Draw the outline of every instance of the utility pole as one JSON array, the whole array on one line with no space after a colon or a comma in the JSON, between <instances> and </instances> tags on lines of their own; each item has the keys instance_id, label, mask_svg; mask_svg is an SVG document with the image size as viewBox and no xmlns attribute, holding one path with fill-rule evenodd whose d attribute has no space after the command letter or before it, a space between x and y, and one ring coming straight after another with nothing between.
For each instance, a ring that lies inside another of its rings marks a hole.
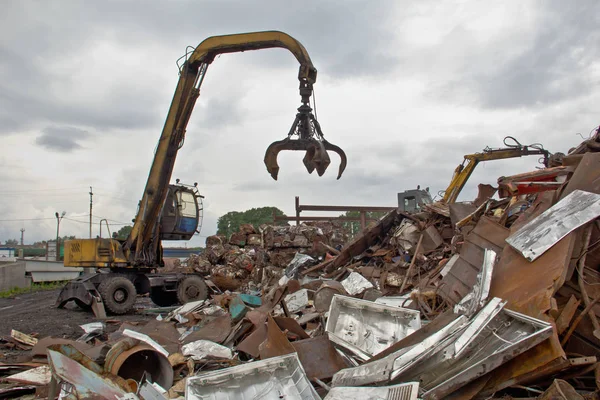
<instances>
[{"instance_id":1,"label":"utility pole","mask_svg":"<svg viewBox=\"0 0 600 400\"><path fill-rule=\"evenodd\" d=\"M21 235L21 239L20 243L22 247L24 244L24 235L25 229L23 228L20 229Z\"/></svg>"},{"instance_id":2,"label":"utility pole","mask_svg":"<svg viewBox=\"0 0 600 400\"><path fill-rule=\"evenodd\" d=\"M91 240L92 236L92 213L93 203L92 199L93 195L92 186L90 186L90 193L89 191L90 198L90 202L89 221L89 237Z\"/></svg>"},{"instance_id":3,"label":"utility pole","mask_svg":"<svg viewBox=\"0 0 600 400\"><path fill-rule=\"evenodd\" d=\"M55 214L57 221L56 245L56 261L60 261L60 254L59 235L59 228L61 220L63 219L67 212L63 211L62 212L59 216L59 214L57 211Z\"/></svg>"}]
</instances>

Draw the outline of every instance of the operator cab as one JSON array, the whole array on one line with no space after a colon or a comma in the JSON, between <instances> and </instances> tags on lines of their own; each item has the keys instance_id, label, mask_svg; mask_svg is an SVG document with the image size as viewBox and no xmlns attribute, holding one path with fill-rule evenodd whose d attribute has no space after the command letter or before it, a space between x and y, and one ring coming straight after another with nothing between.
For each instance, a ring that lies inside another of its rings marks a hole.
<instances>
[{"instance_id":1,"label":"operator cab","mask_svg":"<svg viewBox=\"0 0 600 400\"><path fill-rule=\"evenodd\" d=\"M404 212L413 213L420 212L425 204L430 204L433 202L432 198L429 192L429 188L426 188L426 190L421 190L419 186L416 190L408 190L398 194L398 204L399 210Z\"/></svg>"},{"instance_id":2,"label":"operator cab","mask_svg":"<svg viewBox=\"0 0 600 400\"><path fill-rule=\"evenodd\" d=\"M160 238L163 240L189 240L196 232L201 219L202 203L202 197L198 192L196 185L192 186L182 185L169 185L168 191L161 215L160 226Z\"/></svg>"}]
</instances>

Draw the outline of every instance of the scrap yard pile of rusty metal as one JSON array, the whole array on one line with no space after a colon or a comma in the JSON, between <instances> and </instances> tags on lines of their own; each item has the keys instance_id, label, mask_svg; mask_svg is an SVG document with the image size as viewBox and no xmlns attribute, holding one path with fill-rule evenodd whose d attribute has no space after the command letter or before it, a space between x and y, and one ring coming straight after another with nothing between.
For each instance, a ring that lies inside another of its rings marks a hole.
<instances>
[{"instance_id":1,"label":"scrap yard pile of rusty metal","mask_svg":"<svg viewBox=\"0 0 600 400\"><path fill-rule=\"evenodd\" d=\"M348 234L340 225L329 222L306 223L298 226L281 226L263 225L257 230L250 224L242 224L239 232L234 233L228 238L224 236L209 236L206 241L206 250L200 255L193 255L181 265L174 265L173 269L199 273L207 276L220 290L233 290L263 287L268 286L282 276L283 271L293 260L297 252L302 254L304 263L325 257L329 251L337 252L348 240Z\"/></svg>"},{"instance_id":2,"label":"scrap yard pile of rusty metal","mask_svg":"<svg viewBox=\"0 0 600 400\"><path fill-rule=\"evenodd\" d=\"M213 292L209 299L158 309L147 325L125 323L108 335L106 321L83 325L82 337L76 340L39 339L15 331L11 340L32 350L27 363L0 364L4 385L0 397L34 392L50 398L185 399L484 399L497 398L598 399L600 390L600 224L600 141L598 133L564 155L554 155L546 168L499 178L497 186L479 185L479 196L472 202L441 201L425 204L415 214L394 210L350 240L341 227L331 223L290 226L264 226L257 230L247 224L231 237L208 237L206 251L183 262L181 268L205 276Z\"/></svg>"}]
</instances>

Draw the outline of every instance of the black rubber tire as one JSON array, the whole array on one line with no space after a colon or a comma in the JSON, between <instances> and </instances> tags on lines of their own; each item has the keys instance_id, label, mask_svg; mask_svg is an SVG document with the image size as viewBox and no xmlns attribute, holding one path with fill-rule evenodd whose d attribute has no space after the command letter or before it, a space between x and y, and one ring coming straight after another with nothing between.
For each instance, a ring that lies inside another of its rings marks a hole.
<instances>
[{"instance_id":1,"label":"black rubber tire","mask_svg":"<svg viewBox=\"0 0 600 400\"><path fill-rule=\"evenodd\" d=\"M150 298L154 304L160 307L168 307L174 305L178 303L177 293L175 291L167 292L158 287L151 289L150 294Z\"/></svg>"},{"instance_id":2,"label":"black rubber tire","mask_svg":"<svg viewBox=\"0 0 600 400\"><path fill-rule=\"evenodd\" d=\"M126 313L132 309L135 303L137 294L134 284L127 278L123 276L112 276L114 277L109 277L99 285L98 290L104 303L105 308L114 314L122 315Z\"/></svg>"},{"instance_id":3,"label":"black rubber tire","mask_svg":"<svg viewBox=\"0 0 600 400\"><path fill-rule=\"evenodd\" d=\"M177 298L182 305L189 302L201 300L205 300L208 296L208 288L206 284L202 278L198 276L187 276L180 281L177 288Z\"/></svg>"}]
</instances>

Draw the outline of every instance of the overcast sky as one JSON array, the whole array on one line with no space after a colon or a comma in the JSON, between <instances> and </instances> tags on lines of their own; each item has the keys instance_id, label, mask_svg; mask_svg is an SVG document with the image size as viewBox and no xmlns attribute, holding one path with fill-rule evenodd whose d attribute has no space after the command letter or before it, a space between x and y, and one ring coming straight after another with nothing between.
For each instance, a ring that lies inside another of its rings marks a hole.
<instances>
[{"instance_id":1,"label":"overcast sky","mask_svg":"<svg viewBox=\"0 0 600 400\"><path fill-rule=\"evenodd\" d=\"M173 176L187 183L197 182L206 198L202 234L186 245L204 245L204 236L215 233L217 217L230 211L273 205L293 215L295 195L304 204L396 206L398 191L429 185L433 194L445 188L464 154L502 145L503 136L513 135L524 144L539 142L552 152L567 152L600 123L597 105L600 99L600 3L593 1L322 1L105 1L101 2L4 0L0 22L0 241L18 237L24 227L26 244L56 236L55 212L66 211L60 234L88 237L89 185L94 191L94 235L100 218L111 218L114 230L133 219L179 74L175 62L189 46L195 46L209 36L263 30L282 30L304 43L318 71L316 91L318 118L327 139L346 150L349 165L342 179L335 180L340 159L332 154L332 165L323 177L306 174L300 152L281 153L279 181L273 181L262 164L267 145L286 136L299 105L296 59L283 48L219 56L211 65L187 131L185 144L178 155ZM463 193L462 200L474 198L477 183L495 183L499 176L534 170L538 157L515 160L490 162L479 166Z\"/></svg>"}]
</instances>

